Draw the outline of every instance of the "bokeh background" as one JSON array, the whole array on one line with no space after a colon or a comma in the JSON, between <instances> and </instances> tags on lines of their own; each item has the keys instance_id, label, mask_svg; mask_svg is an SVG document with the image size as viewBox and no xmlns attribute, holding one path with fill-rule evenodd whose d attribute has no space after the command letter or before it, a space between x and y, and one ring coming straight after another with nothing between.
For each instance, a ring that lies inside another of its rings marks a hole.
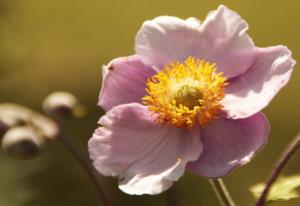
<instances>
[{"instance_id":1,"label":"bokeh background","mask_svg":"<svg viewBox=\"0 0 300 206\"><path fill-rule=\"evenodd\" d=\"M14 102L41 111L42 100L52 91L63 90L71 92L78 96L88 109L90 115L80 120L73 120L68 123L68 131L74 135L74 140L86 154L87 152L87 142L95 127L97 120L103 113L96 105L101 83L101 65L109 62L112 58L129 55L134 52L134 36L144 20L153 18L159 15L173 15L185 18L193 16L203 19L210 10L216 9L219 4L224 4L237 11L250 25L249 33L259 47L281 44L286 45L293 51L294 58L299 61L300 49L300 1L290 0L281 1L265 0L224 1L206 0L106 0L1 0L0 5L0 102ZM54 142L48 145L40 157L30 162L20 162L12 159L0 152L0 206L95 206L99 205L94 189L76 161L58 143ZM299 90L300 72L297 66L290 82L264 111L269 118L272 128L268 145L251 163L237 170L224 179L239 205L250 205L253 198L248 189L251 185L266 179L274 162L285 146L299 132L300 108ZM175 186L179 205L183 206L188 205L219 206L206 178L186 174ZM107 192L113 194L113 200L123 206L144 205L166 205L167 199L166 193L156 196L129 196L119 191L115 180L108 178L102 178ZM295 174L300 172L300 156L292 161L285 173ZM300 199L273 204L279 206L299 206Z\"/></svg>"}]
</instances>

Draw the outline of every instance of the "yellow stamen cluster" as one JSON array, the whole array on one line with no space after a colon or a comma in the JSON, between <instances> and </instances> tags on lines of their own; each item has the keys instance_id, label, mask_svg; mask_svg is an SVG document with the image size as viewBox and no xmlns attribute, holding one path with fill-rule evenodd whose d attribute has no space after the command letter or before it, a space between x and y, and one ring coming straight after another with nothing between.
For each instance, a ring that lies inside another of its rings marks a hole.
<instances>
[{"instance_id":1,"label":"yellow stamen cluster","mask_svg":"<svg viewBox=\"0 0 300 206\"><path fill-rule=\"evenodd\" d=\"M157 115L156 123L165 124L177 127L186 127L191 128L198 122L203 126L220 117L220 112L222 108L220 102L224 97L223 89L226 84L227 78L223 77L223 73L216 73L216 68L214 64L190 57L183 63L177 62L173 62L167 65L159 72L147 80L147 86L146 90L147 94L142 100L149 110Z\"/></svg>"}]
</instances>

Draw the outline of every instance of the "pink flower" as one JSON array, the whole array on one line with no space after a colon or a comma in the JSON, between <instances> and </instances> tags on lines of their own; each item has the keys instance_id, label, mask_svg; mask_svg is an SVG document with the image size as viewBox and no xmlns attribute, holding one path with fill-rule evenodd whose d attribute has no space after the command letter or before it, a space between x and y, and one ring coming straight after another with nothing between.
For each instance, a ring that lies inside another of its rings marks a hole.
<instances>
[{"instance_id":1,"label":"pink flower","mask_svg":"<svg viewBox=\"0 0 300 206\"><path fill-rule=\"evenodd\" d=\"M103 175L118 177L120 190L130 194L157 194L167 189L188 170L195 174L211 178L217 178L227 175L236 167L247 163L266 143L269 132L269 124L264 114L260 112L289 80L295 63L291 56L291 52L284 46L257 48L247 33L248 25L238 14L221 5L216 11L210 12L203 23L194 18L183 20L177 17L163 16L144 22L136 37L135 46L136 55L114 59L103 69L103 84L98 104L108 112L99 121L100 126L89 141L90 156L96 169Z\"/></svg>"}]
</instances>

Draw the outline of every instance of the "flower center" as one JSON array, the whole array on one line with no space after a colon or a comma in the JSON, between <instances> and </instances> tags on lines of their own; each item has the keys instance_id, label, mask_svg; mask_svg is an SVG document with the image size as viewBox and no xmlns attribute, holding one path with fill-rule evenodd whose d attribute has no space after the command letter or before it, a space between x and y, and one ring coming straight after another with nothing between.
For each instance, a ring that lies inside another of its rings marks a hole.
<instances>
[{"instance_id":1,"label":"flower center","mask_svg":"<svg viewBox=\"0 0 300 206\"><path fill-rule=\"evenodd\" d=\"M192 109L200 103L199 100L203 98L203 96L201 92L197 87L188 85L184 85L175 93L174 97L173 97L176 102L176 104L177 106L182 105L184 105L190 109Z\"/></svg>"},{"instance_id":2,"label":"flower center","mask_svg":"<svg viewBox=\"0 0 300 206\"><path fill-rule=\"evenodd\" d=\"M216 68L214 64L190 57L182 63L178 62L173 62L167 65L159 72L147 80L147 88L146 89L147 95L142 98L144 105L148 106L148 110L158 115L157 116L156 122L160 124L166 124L178 127L186 127L191 128L197 123L205 125L220 117L222 106L220 102L224 97L223 87L227 85L227 78L223 77L223 73L216 73Z\"/></svg>"}]
</instances>

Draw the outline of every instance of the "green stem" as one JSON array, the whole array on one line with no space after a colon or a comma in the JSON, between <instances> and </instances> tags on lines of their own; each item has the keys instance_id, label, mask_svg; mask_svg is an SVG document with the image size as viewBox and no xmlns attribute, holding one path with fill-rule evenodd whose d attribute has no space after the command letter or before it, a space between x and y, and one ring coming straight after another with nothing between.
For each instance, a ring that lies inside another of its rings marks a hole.
<instances>
[{"instance_id":1,"label":"green stem","mask_svg":"<svg viewBox=\"0 0 300 206\"><path fill-rule=\"evenodd\" d=\"M91 182L94 186L97 191L97 193L101 202L103 206L112 206L105 193L97 178L95 171L88 158L80 152L80 151L74 144L71 140L73 138L68 137L65 133L62 125L63 125L61 121L57 121L60 127L60 135L58 139L73 156L80 164L82 168L85 172L87 176L90 180Z\"/></svg>"},{"instance_id":2,"label":"green stem","mask_svg":"<svg viewBox=\"0 0 300 206\"><path fill-rule=\"evenodd\" d=\"M177 191L176 185L173 185L167 192L166 194L167 198L167 205L170 206L179 206L179 199Z\"/></svg>"},{"instance_id":3,"label":"green stem","mask_svg":"<svg viewBox=\"0 0 300 206\"><path fill-rule=\"evenodd\" d=\"M300 147L300 134L298 134L289 145L285 151L284 151L279 160L275 166L269 179L267 182L265 187L263 191L258 199L255 204L255 206L264 206L266 202L267 198L267 197L272 186L276 181L290 160L296 152Z\"/></svg>"},{"instance_id":4,"label":"green stem","mask_svg":"<svg viewBox=\"0 0 300 206\"><path fill-rule=\"evenodd\" d=\"M222 206L235 206L235 204L231 196L224 183L222 179L218 178L220 179L211 179L209 180L212 186L215 193L218 198L219 201Z\"/></svg>"}]
</instances>

